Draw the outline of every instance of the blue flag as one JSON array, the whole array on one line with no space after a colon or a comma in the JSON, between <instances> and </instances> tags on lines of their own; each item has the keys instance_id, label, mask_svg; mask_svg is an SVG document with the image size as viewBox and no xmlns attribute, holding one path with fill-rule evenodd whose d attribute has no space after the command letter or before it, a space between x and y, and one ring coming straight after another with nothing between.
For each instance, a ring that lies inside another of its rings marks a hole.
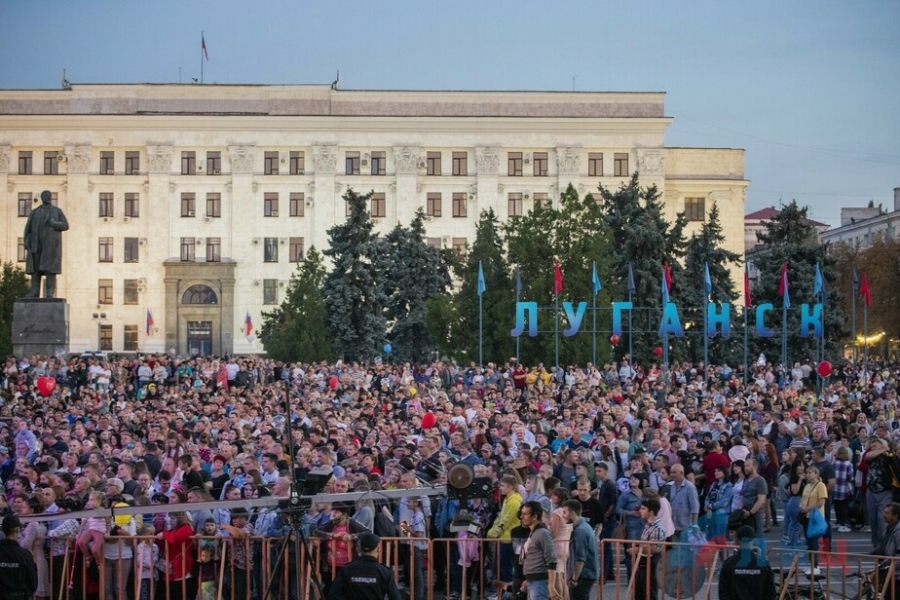
<instances>
[{"instance_id":1,"label":"blue flag","mask_svg":"<svg viewBox=\"0 0 900 600\"><path fill-rule=\"evenodd\" d=\"M597 262L593 262L592 267L592 282L594 295L596 295L602 288L601 282L598 273L596 263Z\"/></svg>"},{"instance_id":2,"label":"blue flag","mask_svg":"<svg viewBox=\"0 0 900 600\"><path fill-rule=\"evenodd\" d=\"M670 300L668 286L665 275L664 271L661 280L662 303L664 307Z\"/></svg>"},{"instance_id":3,"label":"blue flag","mask_svg":"<svg viewBox=\"0 0 900 600\"><path fill-rule=\"evenodd\" d=\"M704 279L705 289L707 297L711 296L712 290L712 285L708 263L705 263Z\"/></svg>"},{"instance_id":4,"label":"blue flag","mask_svg":"<svg viewBox=\"0 0 900 600\"><path fill-rule=\"evenodd\" d=\"M484 275L481 261L479 261L478 269L477 292L479 297L483 294L486 289Z\"/></svg>"},{"instance_id":5,"label":"blue flag","mask_svg":"<svg viewBox=\"0 0 900 600\"><path fill-rule=\"evenodd\" d=\"M633 271L632 266L629 262L626 284L626 288L629 293L632 294L635 292L635 285Z\"/></svg>"},{"instance_id":6,"label":"blue flag","mask_svg":"<svg viewBox=\"0 0 900 600\"><path fill-rule=\"evenodd\" d=\"M823 294L824 290L824 280L821 272L819 263L817 263L815 272L814 287L813 294L814 292L814 297L818 297Z\"/></svg>"}]
</instances>

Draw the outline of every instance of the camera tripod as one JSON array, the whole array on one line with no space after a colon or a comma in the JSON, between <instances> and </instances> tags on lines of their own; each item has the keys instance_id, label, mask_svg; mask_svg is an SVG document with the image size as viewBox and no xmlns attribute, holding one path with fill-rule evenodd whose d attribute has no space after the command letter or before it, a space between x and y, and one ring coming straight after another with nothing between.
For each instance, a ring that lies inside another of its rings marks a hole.
<instances>
[{"instance_id":1,"label":"camera tripod","mask_svg":"<svg viewBox=\"0 0 900 600\"><path fill-rule=\"evenodd\" d=\"M284 563L284 556L287 550L289 560L293 551L294 561L298 558L302 547L306 565L309 571L309 577L311 584L310 600L324 600L324 588L319 574L315 568L309 540L302 526L303 515L309 507L309 503L303 501L297 496L292 496L287 500L278 504L285 524L283 528L283 537L274 560L274 566L271 578L260 600L270 600L274 585L278 580L278 574ZM294 582L291 575L291 565L286 566L288 593L288 598L292 598L291 591L296 584L296 598L300 599L300 587L301 583L299 575L300 569L296 569L297 575Z\"/></svg>"}]
</instances>

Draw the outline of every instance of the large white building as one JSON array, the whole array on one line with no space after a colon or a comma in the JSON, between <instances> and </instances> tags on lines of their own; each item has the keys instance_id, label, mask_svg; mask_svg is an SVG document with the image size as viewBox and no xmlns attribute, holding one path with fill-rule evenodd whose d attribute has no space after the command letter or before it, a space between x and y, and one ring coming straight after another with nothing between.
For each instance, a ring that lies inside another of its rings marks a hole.
<instances>
[{"instance_id":1,"label":"large white building","mask_svg":"<svg viewBox=\"0 0 900 600\"><path fill-rule=\"evenodd\" d=\"M427 210L429 243L462 248L473 240L479 212L490 207L502 218L528 211L536 201L554 202L570 182L582 193L596 190L598 182L615 189L637 170L643 185L656 184L663 193L668 217L684 210L696 228L715 201L721 213L728 248L743 255L744 158L742 149L666 148L665 132L672 119L664 115L664 93L343 91L327 86L175 85L78 85L62 90L0 91L0 189L7 192L0 214L0 258L24 261L22 237L27 216L41 190L50 190L69 220L58 292L70 305L70 346L73 351L98 347L115 351L260 352L263 345L244 331L247 314L258 328L262 310L281 301L295 263L311 245L327 247L326 229L345 218L344 191L375 192L370 208L381 232L411 220L418 206Z\"/></svg>"}]
</instances>

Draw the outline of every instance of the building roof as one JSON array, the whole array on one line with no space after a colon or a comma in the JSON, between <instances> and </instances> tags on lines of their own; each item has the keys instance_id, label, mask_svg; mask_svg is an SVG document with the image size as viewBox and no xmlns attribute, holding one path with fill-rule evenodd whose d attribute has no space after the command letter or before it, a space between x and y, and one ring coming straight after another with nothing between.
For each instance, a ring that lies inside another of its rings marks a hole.
<instances>
[{"instance_id":1,"label":"building roof","mask_svg":"<svg viewBox=\"0 0 900 600\"><path fill-rule=\"evenodd\" d=\"M745 223L748 221L770 221L777 217L780 211L774 207L767 207L745 215ZM803 219L804 224L819 228L828 227L828 225L811 219Z\"/></svg>"}]
</instances>

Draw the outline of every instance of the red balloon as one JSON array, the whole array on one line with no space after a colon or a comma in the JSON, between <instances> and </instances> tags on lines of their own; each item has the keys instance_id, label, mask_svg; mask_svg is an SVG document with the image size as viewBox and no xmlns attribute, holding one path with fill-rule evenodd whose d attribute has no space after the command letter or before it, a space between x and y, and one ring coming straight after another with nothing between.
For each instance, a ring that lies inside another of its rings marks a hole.
<instances>
[{"instance_id":1,"label":"red balloon","mask_svg":"<svg viewBox=\"0 0 900 600\"><path fill-rule=\"evenodd\" d=\"M437 419L435 414L431 412L427 412L422 418L422 429L429 429L435 426L437 422Z\"/></svg>"},{"instance_id":2,"label":"red balloon","mask_svg":"<svg viewBox=\"0 0 900 600\"><path fill-rule=\"evenodd\" d=\"M653 352L655 356L660 357L663 353L663 349L660 347L658 346L654 348Z\"/></svg>"},{"instance_id":3,"label":"red balloon","mask_svg":"<svg viewBox=\"0 0 900 600\"><path fill-rule=\"evenodd\" d=\"M620 340L620 336L613 334L610 338L610 343L614 346L618 344Z\"/></svg>"},{"instance_id":4,"label":"red balloon","mask_svg":"<svg viewBox=\"0 0 900 600\"><path fill-rule=\"evenodd\" d=\"M332 376L329 381L329 388L333 390L337 388L339 383L338 379L336 376Z\"/></svg>"},{"instance_id":5,"label":"red balloon","mask_svg":"<svg viewBox=\"0 0 900 600\"><path fill-rule=\"evenodd\" d=\"M832 364L828 361L821 361L817 366L817 371L820 376L824 378L829 377L833 369Z\"/></svg>"},{"instance_id":6,"label":"red balloon","mask_svg":"<svg viewBox=\"0 0 900 600\"><path fill-rule=\"evenodd\" d=\"M51 395L56 386L56 381L53 377L43 376L38 378L37 383L38 390L41 396L45 398Z\"/></svg>"}]
</instances>

